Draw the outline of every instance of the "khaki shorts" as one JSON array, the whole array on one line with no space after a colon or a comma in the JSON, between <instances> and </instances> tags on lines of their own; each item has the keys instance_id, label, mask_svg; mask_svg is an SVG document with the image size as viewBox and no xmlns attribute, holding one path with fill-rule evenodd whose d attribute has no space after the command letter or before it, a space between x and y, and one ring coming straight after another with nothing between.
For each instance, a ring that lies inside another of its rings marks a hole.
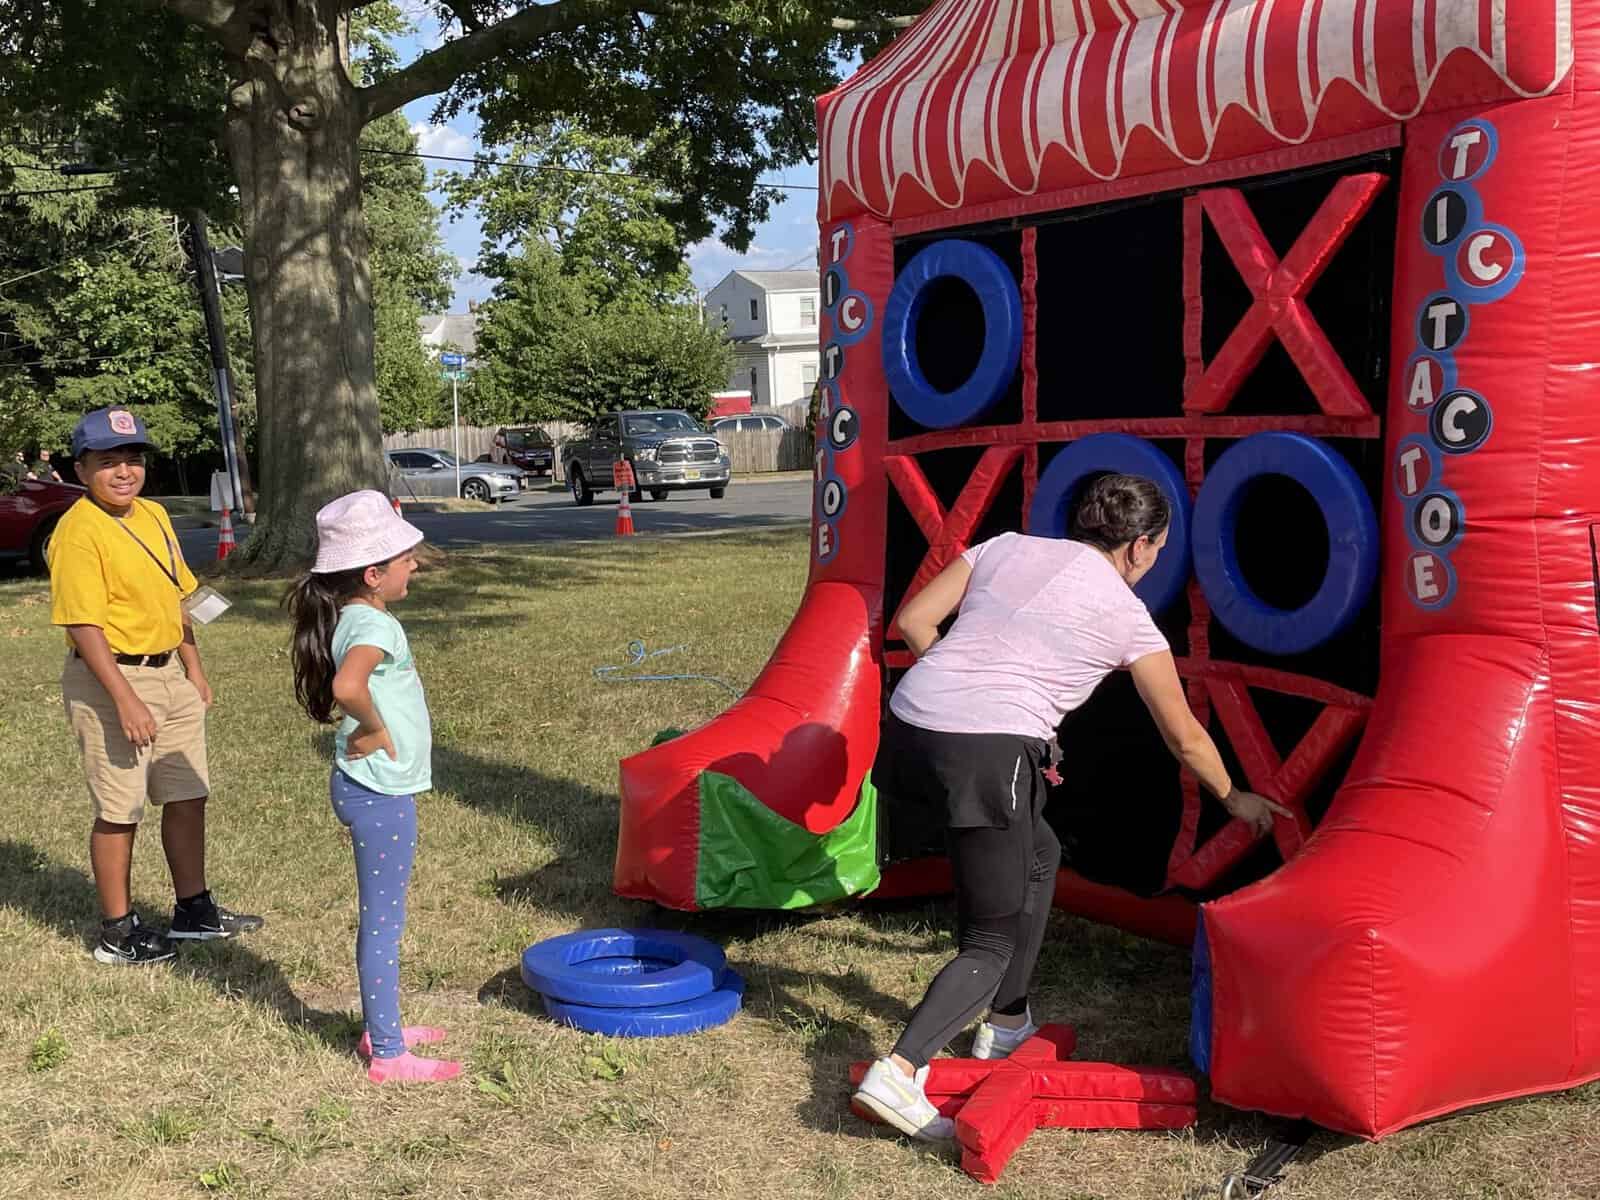
<instances>
[{"instance_id":1,"label":"khaki shorts","mask_svg":"<svg viewBox=\"0 0 1600 1200\"><path fill-rule=\"evenodd\" d=\"M157 805L206 797L209 791L204 703L188 679L176 653L164 667L117 667L150 711L158 728L153 745L138 752L124 735L116 706L81 658L69 654L62 674L62 692L69 723L79 745L96 818L115 824L137 825L144 819L146 802Z\"/></svg>"}]
</instances>

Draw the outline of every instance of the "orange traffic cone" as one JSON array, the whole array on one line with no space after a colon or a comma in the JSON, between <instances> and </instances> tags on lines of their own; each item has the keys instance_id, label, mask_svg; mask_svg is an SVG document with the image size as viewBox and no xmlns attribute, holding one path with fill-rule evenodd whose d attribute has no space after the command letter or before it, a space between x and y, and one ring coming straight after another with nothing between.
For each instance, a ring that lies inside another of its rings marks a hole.
<instances>
[{"instance_id":1,"label":"orange traffic cone","mask_svg":"<svg viewBox=\"0 0 1600 1200\"><path fill-rule=\"evenodd\" d=\"M219 562L224 559L236 548L236 543L231 520L230 510L226 508L222 510L216 558Z\"/></svg>"},{"instance_id":2,"label":"orange traffic cone","mask_svg":"<svg viewBox=\"0 0 1600 1200\"><path fill-rule=\"evenodd\" d=\"M620 493L620 499L615 532L616 536L633 536L635 531L628 490L624 489Z\"/></svg>"},{"instance_id":3,"label":"orange traffic cone","mask_svg":"<svg viewBox=\"0 0 1600 1200\"><path fill-rule=\"evenodd\" d=\"M614 483L620 495L615 536L633 536L635 532L629 496L635 484L635 479L631 463L623 458L614 464Z\"/></svg>"}]
</instances>

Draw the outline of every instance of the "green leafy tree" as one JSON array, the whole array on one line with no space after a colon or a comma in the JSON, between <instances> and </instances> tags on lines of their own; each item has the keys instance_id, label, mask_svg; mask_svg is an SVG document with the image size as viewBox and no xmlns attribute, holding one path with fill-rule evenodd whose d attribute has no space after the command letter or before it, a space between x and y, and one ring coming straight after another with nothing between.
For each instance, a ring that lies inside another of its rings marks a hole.
<instances>
[{"instance_id":1,"label":"green leafy tree","mask_svg":"<svg viewBox=\"0 0 1600 1200\"><path fill-rule=\"evenodd\" d=\"M362 129L418 98L438 95L441 116L475 108L491 145L566 121L645 145L635 171L658 178L672 197L664 212L690 243L718 231L728 244L742 249L777 194L759 180L811 153L811 100L837 83L842 63L909 21L880 0L440 0L434 11L459 34L403 65L392 53L371 56L357 79L350 55L351 30L370 39L395 24L393 6L358 0L13 0L0 7L0 125L43 122L125 168L109 182L116 202L176 212L203 206L219 224L238 219L244 230L259 419L259 524L237 561L276 567L301 562L311 549L311 514L330 497L352 487L383 485L369 233L362 209Z\"/></svg>"},{"instance_id":2,"label":"green leafy tree","mask_svg":"<svg viewBox=\"0 0 1600 1200\"><path fill-rule=\"evenodd\" d=\"M448 176L444 187L451 210L475 209L482 221L484 244L477 270L496 279L508 274L508 248L540 242L558 254L561 273L574 280L602 307L627 299L665 302L686 300L692 293L681 231L668 214L674 199L655 180L636 175L633 165L649 155L622 138L597 136L570 125L546 127L516 145L503 161Z\"/></svg>"},{"instance_id":3,"label":"green leafy tree","mask_svg":"<svg viewBox=\"0 0 1600 1200\"><path fill-rule=\"evenodd\" d=\"M99 193L61 195L48 186L22 189L47 193L20 197L0 208L0 449L37 445L46 452L63 452L72 426L85 411L115 403L137 409L176 468L176 478L159 478L164 485L199 485L187 469L191 459L216 453L218 426L201 312L189 263L180 244L180 225L169 214L106 205ZM236 291L223 297L224 324L240 368L234 373L241 424L248 429L254 412L246 299ZM12 174L36 180L61 180L31 155L9 146L0 153Z\"/></svg>"},{"instance_id":4,"label":"green leafy tree","mask_svg":"<svg viewBox=\"0 0 1600 1200\"><path fill-rule=\"evenodd\" d=\"M427 196L427 170L415 156L417 142L401 115L393 112L370 123L362 134L362 147L369 152L363 164L363 201L371 242L375 385L384 432L441 425L449 415L442 398L438 369L421 344L417 321L424 313L442 311L448 304L459 268L453 256L444 249L438 230L438 211Z\"/></svg>"},{"instance_id":5,"label":"green leafy tree","mask_svg":"<svg viewBox=\"0 0 1600 1200\"><path fill-rule=\"evenodd\" d=\"M550 245L537 241L516 252L498 257L498 269L502 276L485 310L478 332L476 355L479 364L471 398L464 411L471 421L485 425L558 419L567 415L562 397L570 364L595 304L580 282L565 274L560 254Z\"/></svg>"},{"instance_id":6,"label":"green leafy tree","mask_svg":"<svg viewBox=\"0 0 1600 1200\"><path fill-rule=\"evenodd\" d=\"M593 315L567 344L572 347L561 397L566 418L579 419L623 408L678 408L700 418L710 408L712 393L724 386L733 363L733 350L721 331L708 327L694 307L682 305L667 307L615 306Z\"/></svg>"}]
</instances>

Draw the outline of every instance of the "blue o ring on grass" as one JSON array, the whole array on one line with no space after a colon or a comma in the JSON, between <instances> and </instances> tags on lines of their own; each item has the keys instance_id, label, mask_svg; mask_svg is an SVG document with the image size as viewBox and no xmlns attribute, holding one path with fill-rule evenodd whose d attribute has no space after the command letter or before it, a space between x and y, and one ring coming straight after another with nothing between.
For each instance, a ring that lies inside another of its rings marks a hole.
<instances>
[{"instance_id":1,"label":"blue o ring on grass","mask_svg":"<svg viewBox=\"0 0 1600 1200\"><path fill-rule=\"evenodd\" d=\"M695 935L664 930L602 929L581 931L552 938L529 947L522 956L521 973L524 982L547 1000L588 1007L631 1008L677 1005L703 998L717 989L726 964L724 951L713 942ZM587 964L601 962L608 966L590 968ZM631 961L639 964L636 970L626 964Z\"/></svg>"},{"instance_id":2,"label":"blue o ring on grass","mask_svg":"<svg viewBox=\"0 0 1600 1200\"><path fill-rule=\"evenodd\" d=\"M741 976L731 969L725 969L718 987L706 995L679 1003L633 1008L603 1007L569 1003L545 997L544 1008L552 1019L588 1032L621 1037L661 1037L694 1033L721 1025L730 1020L740 1008L745 985Z\"/></svg>"}]
</instances>

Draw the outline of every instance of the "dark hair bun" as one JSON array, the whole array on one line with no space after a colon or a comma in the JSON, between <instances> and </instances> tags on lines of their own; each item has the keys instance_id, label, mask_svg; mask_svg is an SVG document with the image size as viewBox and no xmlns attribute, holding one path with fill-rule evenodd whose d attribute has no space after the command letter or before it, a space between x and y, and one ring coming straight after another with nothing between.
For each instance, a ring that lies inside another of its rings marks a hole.
<instances>
[{"instance_id":1,"label":"dark hair bun","mask_svg":"<svg viewBox=\"0 0 1600 1200\"><path fill-rule=\"evenodd\" d=\"M1140 476L1109 474L1096 479L1083 490L1071 523L1070 538L1109 551L1142 537L1156 538L1170 521L1170 507L1165 496L1151 480Z\"/></svg>"}]
</instances>

